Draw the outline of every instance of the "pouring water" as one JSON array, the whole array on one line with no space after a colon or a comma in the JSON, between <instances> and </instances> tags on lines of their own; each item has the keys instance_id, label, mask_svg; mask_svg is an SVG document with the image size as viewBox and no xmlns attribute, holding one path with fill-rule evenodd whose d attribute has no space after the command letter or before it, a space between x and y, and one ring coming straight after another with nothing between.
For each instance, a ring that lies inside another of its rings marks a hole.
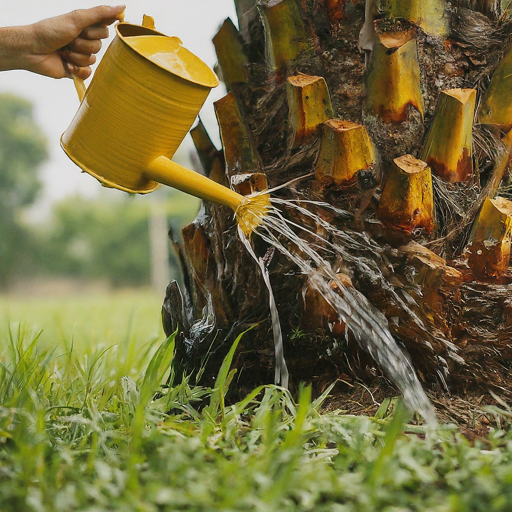
<instances>
[{"instance_id":1,"label":"pouring water","mask_svg":"<svg viewBox=\"0 0 512 512\"><path fill-rule=\"evenodd\" d=\"M340 247L308 229L285 218L277 207L297 210L328 229L331 233L340 231L294 201L272 198L264 213L252 213L258 216L259 221L252 231L275 248L296 265L301 272L308 277L309 282L336 312L354 336L361 348L371 355L376 362L402 393L409 408L418 412L430 427L434 427L437 423L435 412L418 379L412 364L393 338L389 330L386 317L370 304L366 297L353 288L348 288L340 279L328 260L321 256L317 247L313 247L294 230L302 231L321 242L334 254L340 252ZM275 372L276 384L288 386L288 371L286 365L281 328L268 272L262 259L257 257L244 231L239 225L238 232L242 242L261 270L264 280L269 292L269 303L273 329L276 363Z\"/></svg>"}]
</instances>

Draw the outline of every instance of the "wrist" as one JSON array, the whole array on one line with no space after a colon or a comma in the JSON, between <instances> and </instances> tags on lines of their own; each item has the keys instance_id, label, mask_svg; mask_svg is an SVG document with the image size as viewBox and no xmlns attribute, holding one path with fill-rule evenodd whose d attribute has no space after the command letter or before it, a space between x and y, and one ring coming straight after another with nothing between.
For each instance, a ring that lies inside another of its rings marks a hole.
<instances>
[{"instance_id":1,"label":"wrist","mask_svg":"<svg viewBox=\"0 0 512 512\"><path fill-rule=\"evenodd\" d=\"M33 38L31 37L32 25L27 26L9 27L4 27L0 28L0 71L19 69L26 69L28 64L28 58L32 49L32 42Z\"/></svg>"}]
</instances>

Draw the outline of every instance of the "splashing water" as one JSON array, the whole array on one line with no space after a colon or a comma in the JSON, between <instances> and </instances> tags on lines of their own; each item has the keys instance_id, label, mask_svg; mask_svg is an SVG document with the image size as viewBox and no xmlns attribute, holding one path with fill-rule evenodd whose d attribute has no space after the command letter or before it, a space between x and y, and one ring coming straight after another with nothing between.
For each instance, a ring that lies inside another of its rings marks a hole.
<instances>
[{"instance_id":1,"label":"splashing water","mask_svg":"<svg viewBox=\"0 0 512 512\"><path fill-rule=\"evenodd\" d=\"M275 349L276 366L275 369L275 384L281 383L283 387L288 388L289 380L289 375L284 355L284 350L282 333L280 321L270 280L270 276L262 258L257 257L251 245L242 228L238 225L238 232L241 240L249 253L258 264L260 268L269 293L269 303L271 315Z\"/></svg>"},{"instance_id":2,"label":"splashing water","mask_svg":"<svg viewBox=\"0 0 512 512\"><path fill-rule=\"evenodd\" d=\"M337 313L346 326L353 334L360 347L367 352L395 383L403 394L406 405L420 413L428 425L434 427L437 423L435 412L418 379L412 364L393 338L388 328L387 320L383 314L371 305L364 295L352 288L345 286L327 260L322 257L316 245L311 245L299 236L292 228L300 230L321 241L323 245L322 249L331 254L341 254L345 257L349 256L346 250L307 228L285 218L277 207L267 204L264 212L258 212L259 221L253 231L269 244L277 249L298 267L302 273L308 277L310 283ZM239 226L238 231L241 240L260 268L266 285L269 291L269 302L271 314L275 347L276 365L275 374L276 384L288 385L288 372L285 361L281 328L268 271L262 259L257 257L248 239L246 231ZM345 239L347 235L294 201L272 198L270 203L288 208L294 209L323 227L328 233ZM313 201L299 201L327 207L341 215L347 213L336 209L330 205ZM409 310L420 325L421 320ZM285 247L283 239L288 242Z\"/></svg>"}]
</instances>

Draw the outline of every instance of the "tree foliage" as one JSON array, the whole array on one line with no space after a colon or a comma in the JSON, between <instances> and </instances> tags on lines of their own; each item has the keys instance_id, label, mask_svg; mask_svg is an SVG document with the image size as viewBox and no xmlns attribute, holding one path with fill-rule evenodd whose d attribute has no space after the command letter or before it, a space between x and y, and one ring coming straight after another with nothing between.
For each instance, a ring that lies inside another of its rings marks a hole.
<instances>
[{"instance_id":1,"label":"tree foliage","mask_svg":"<svg viewBox=\"0 0 512 512\"><path fill-rule=\"evenodd\" d=\"M40 166L48 156L45 138L40 128L34 120L32 104L27 100L12 94L0 94L0 286L9 282L14 276L16 270L21 268L21 262L27 260L29 250L28 245L28 236L19 219L21 209L33 203L41 187L37 174Z\"/></svg>"},{"instance_id":2,"label":"tree foliage","mask_svg":"<svg viewBox=\"0 0 512 512\"><path fill-rule=\"evenodd\" d=\"M32 203L41 187L37 174L39 166L44 162L48 155L45 138L33 116L33 106L28 100L11 94L0 94L0 204L5 208L15 209Z\"/></svg>"},{"instance_id":3,"label":"tree foliage","mask_svg":"<svg viewBox=\"0 0 512 512\"><path fill-rule=\"evenodd\" d=\"M34 119L32 104L27 100L11 94L0 94L0 289L5 288L19 278L30 279L36 276L48 276L88 280L102 280L113 286L142 286L150 284L150 255L148 221L150 210L148 200L122 195L115 196L111 191L95 199L76 197L67 198L54 205L51 218L42 224L34 226L22 221L23 209L33 204L42 187L38 174L40 166L48 156L45 137ZM182 194L169 193L168 210L169 223L177 230L193 218L197 210L197 202Z\"/></svg>"},{"instance_id":4,"label":"tree foliage","mask_svg":"<svg viewBox=\"0 0 512 512\"><path fill-rule=\"evenodd\" d=\"M37 249L36 273L69 278L95 281L102 280L115 287L148 286L150 282L150 247L149 234L150 198L115 194L110 190L93 199L76 196L67 198L54 205L51 219L48 225L34 233ZM197 211L197 201L193 200L181 193L171 191L166 204L168 222L175 229L179 229L193 218ZM177 264L173 259L170 266L175 268L174 273L177 274ZM165 238L166 233L160 235Z\"/></svg>"},{"instance_id":5,"label":"tree foliage","mask_svg":"<svg viewBox=\"0 0 512 512\"><path fill-rule=\"evenodd\" d=\"M54 207L52 223L47 231L39 235L40 254L39 271L59 276L87 279L105 279L115 286L135 286L148 284L150 272L150 256L148 228L148 212L147 203L128 198L124 200L105 201L105 197L95 200L75 196L63 200Z\"/></svg>"}]
</instances>

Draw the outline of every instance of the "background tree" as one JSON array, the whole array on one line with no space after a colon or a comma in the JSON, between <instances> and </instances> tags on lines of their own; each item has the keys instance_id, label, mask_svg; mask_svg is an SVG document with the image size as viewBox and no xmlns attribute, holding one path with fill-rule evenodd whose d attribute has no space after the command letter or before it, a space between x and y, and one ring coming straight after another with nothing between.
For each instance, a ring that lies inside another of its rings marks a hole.
<instances>
[{"instance_id":1,"label":"background tree","mask_svg":"<svg viewBox=\"0 0 512 512\"><path fill-rule=\"evenodd\" d=\"M53 205L51 215L42 222L34 224L23 218L24 209L33 204L42 188L38 173L41 165L48 157L45 138L34 119L30 101L11 94L0 94L0 289L6 290L19 279L28 280L36 278L66 278L95 281L101 280L112 286L150 286L150 251L148 237L149 204L147 199L123 196L114 199L71 197ZM174 190L163 198L169 222L177 231L194 217L198 207L197 202ZM170 263L173 277L177 275L177 263L174 257Z\"/></svg>"},{"instance_id":2,"label":"background tree","mask_svg":"<svg viewBox=\"0 0 512 512\"><path fill-rule=\"evenodd\" d=\"M0 94L0 288L10 282L30 260L28 235L19 219L23 208L32 204L41 188L37 173L40 166L47 158L46 140L33 117L33 108L29 101L11 94Z\"/></svg>"},{"instance_id":3,"label":"background tree","mask_svg":"<svg viewBox=\"0 0 512 512\"><path fill-rule=\"evenodd\" d=\"M86 280L103 280L114 286L140 286L149 284L150 260L148 230L148 211L146 203L127 198L106 201L103 196L94 200L77 196L67 198L54 206L50 225L39 239L41 248L41 268L49 275Z\"/></svg>"},{"instance_id":4,"label":"background tree","mask_svg":"<svg viewBox=\"0 0 512 512\"><path fill-rule=\"evenodd\" d=\"M53 206L50 219L44 225L32 230L34 247L37 247L34 272L41 276L74 279L91 282L102 281L113 287L146 287L150 285L150 264L149 219L151 205L147 198L119 194L114 198L109 194L102 193L96 198L85 198L78 196L65 198ZM197 203L178 191L171 191L164 199L165 212L171 225L178 230L193 218L197 210ZM178 264L174 255L169 263L172 276L179 277Z\"/></svg>"}]
</instances>

